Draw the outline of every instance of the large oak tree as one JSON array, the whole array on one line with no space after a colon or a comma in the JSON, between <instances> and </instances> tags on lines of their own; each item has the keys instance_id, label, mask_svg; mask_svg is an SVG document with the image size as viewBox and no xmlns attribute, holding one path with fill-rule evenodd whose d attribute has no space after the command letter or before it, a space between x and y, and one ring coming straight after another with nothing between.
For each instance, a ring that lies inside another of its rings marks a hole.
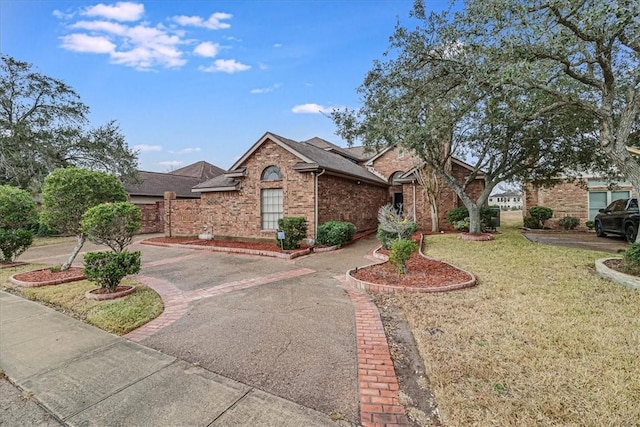
<instances>
[{"instance_id":1,"label":"large oak tree","mask_svg":"<svg viewBox=\"0 0 640 427\"><path fill-rule=\"evenodd\" d=\"M137 166L137 154L129 149L116 123L112 121L96 128L90 128L87 118L89 107L82 103L78 94L63 81L33 71L31 64L17 60L9 56L0 56L0 184L8 184L37 192L48 174L57 168L73 166L105 171L117 174L125 179L133 179Z\"/></svg>"},{"instance_id":2,"label":"large oak tree","mask_svg":"<svg viewBox=\"0 0 640 427\"><path fill-rule=\"evenodd\" d=\"M470 233L481 233L480 209L495 186L503 181L524 180L546 182L564 170L565 166L588 163L593 157L596 144L593 135L593 122L579 109L572 105L557 106L546 91L520 88L495 77L501 74L503 54L498 46L477 42L477 34L468 21L474 19L481 20L483 16L469 16L462 12L456 15L425 13L422 2L416 2L412 15L421 24L414 29L397 27L384 61L377 61L358 90L363 104L358 110L333 111L332 117L338 128L338 133L349 141L360 138L366 146L378 147L393 144L400 144L411 149L423 162L433 168L453 189L470 212ZM472 170L460 183L448 165L451 155L471 163ZM479 194L472 194L471 185L479 177L484 177L485 189Z\"/></svg>"}]
</instances>

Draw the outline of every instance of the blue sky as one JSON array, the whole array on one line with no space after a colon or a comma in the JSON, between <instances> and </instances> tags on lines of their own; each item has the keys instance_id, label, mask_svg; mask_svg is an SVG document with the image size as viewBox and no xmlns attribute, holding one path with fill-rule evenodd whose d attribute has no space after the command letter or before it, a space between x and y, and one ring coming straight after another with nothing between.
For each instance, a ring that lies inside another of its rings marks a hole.
<instances>
[{"instance_id":1,"label":"blue sky","mask_svg":"<svg viewBox=\"0 0 640 427\"><path fill-rule=\"evenodd\" d=\"M298 141L318 136L341 145L346 145L336 136L333 122L320 112L334 108L358 106L357 88L376 59L381 59L397 21L408 24L413 0L359 0L327 1L314 0L264 1L136 1L108 2L94 1L0 0L0 52L31 63L43 74L61 79L74 88L91 109L90 124L97 126L113 119L117 121L130 147L138 150L140 170L169 171L202 159L226 169L268 130ZM447 0L426 3L440 10L448 5Z\"/></svg>"}]
</instances>

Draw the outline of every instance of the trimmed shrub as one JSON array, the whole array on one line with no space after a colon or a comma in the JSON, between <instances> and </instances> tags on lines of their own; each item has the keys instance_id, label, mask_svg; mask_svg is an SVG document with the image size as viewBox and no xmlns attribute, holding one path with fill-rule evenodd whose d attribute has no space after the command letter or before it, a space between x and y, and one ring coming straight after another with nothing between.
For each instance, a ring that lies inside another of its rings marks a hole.
<instances>
[{"instance_id":1,"label":"trimmed shrub","mask_svg":"<svg viewBox=\"0 0 640 427\"><path fill-rule=\"evenodd\" d=\"M1 254L0 258L0 262L10 263L12 262L27 249L30 247L33 242L33 233L31 230L19 229L0 229L0 250Z\"/></svg>"},{"instance_id":2,"label":"trimmed shrub","mask_svg":"<svg viewBox=\"0 0 640 427\"><path fill-rule=\"evenodd\" d=\"M550 219L553 215L553 210L547 207L541 206L534 206L529 209L529 214L536 222L536 227L528 227L531 228L542 229L546 220Z\"/></svg>"},{"instance_id":3,"label":"trimmed shrub","mask_svg":"<svg viewBox=\"0 0 640 427\"><path fill-rule=\"evenodd\" d=\"M525 216L523 219L523 225L525 228L534 229L538 228L538 221L532 217L530 216Z\"/></svg>"},{"instance_id":4,"label":"trimmed shrub","mask_svg":"<svg viewBox=\"0 0 640 427\"><path fill-rule=\"evenodd\" d=\"M446 214L447 221L458 231L468 231L470 223L468 209L463 206L449 210ZM481 229L484 231L491 228L493 211L494 208L487 206L482 206L480 210Z\"/></svg>"},{"instance_id":5,"label":"trimmed shrub","mask_svg":"<svg viewBox=\"0 0 640 427\"><path fill-rule=\"evenodd\" d=\"M328 221L318 227L316 243L329 246L341 246L350 241L355 234L356 228L352 223L339 221Z\"/></svg>"},{"instance_id":6,"label":"trimmed shrub","mask_svg":"<svg viewBox=\"0 0 640 427\"><path fill-rule=\"evenodd\" d=\"M455 226L455 223L462 221L469 217L468 211L466 207L463 206L449 210L446 214L447 221L451 224Z\"/></svg>"},{"instance_id":7,"label":"trimmed shrub","mask_svg":"<svg viewBox=\"0 0 640 427\"><path fill-rule=\"evenodd\" d=\"M109 293L114 292L124 277L130 274L135 274L140 271L141 259L141 255L140 251L130 252L126 250L121 252L89 252L84 255L84 274L89 280L98 284Z\"/></svg>"},{"instance_id":8,"label":"trimmed shrub","mask_svg":"<svg viewBox=\"0 0 640 427\"><path fill-rule=\"evenodd\" d=\"M285 232L285 238L283 242L283 248L286 250L296 249L302 240L306 237L307 231L307 220L303 217L285 217L278 220L279 230ZM281 242L275 237L279 245Z\"/></svg>"},{"instance_id":9,"label":"trimmed shrub","mask_svg":"<svg viewBox=\"0 0 640 427\"><path fill-rule=\"evenodd\" d=\"M8 230L27 229L34 229L37 225L39 216L35 202L28 192L13 186L5 185L0 185L0 229Z\"/></svg>"},{"instance_id":10,"label":"trimmed shrub","mask_svg":"<svg viewBox=\"0 0 640 427\"><path fill-rule=\"evenodd\" d=\"M469 217L467 217L462 220L458 221L456 221L453 225L453 227L458 231L468 231L470 226L470 221Z\"/></svg>"},{"instance_id":11,"label":"trimmed shrub","mask_svg":"<svg viewBox=\"0 0 640 427\"><path fill-rule=\"evenodd\" d=\"M636 276L640 275L640 243L632 243L624 253L622 266L625 273Z\"/></svg>"},{"instance_id":12,"label":"trimmed shrub","mask_svg":"<svg viewBox=\"0 0 640 427\"><path fill-rule=\"evenodd\" d=\"M114 252L122 252L126 246L130 244L136 232L140 230L141 226L142 216L140 209L130 202L121 202L117 203L105 203L90 208L83 214L82 221L82 232L86 234L87 238L94 243L108 245Z\"/></svg>"},{"instance_id":13,"label":"trimmed shrub","mask_svg":"<svg viewBox=\"0 0 640 427\"><path fill-rule=\"evenodd\" d=\"M567 215L559 220L558 222L559 226L563 228L565 230L573 230L577 227L579 223L579 219L575 217Z\"/></svg>"},{"instance_id":14,"label":"trimmed shrub","mask_svg":"<svg viewBox=\"0 0 640 427\"><path fill-rule=\"evenodd\" d=\"M585 226L586 226L588 230L590 230L594 229L595 225L594 221L593 220L589 220L585 222Z\"/></svg>"},{"instance_id":15,"label":"trimmed shrub","mask_svg":"<svg viewBox=\"0 0 640 427\"><path fill-rule=\"evenodd\" d=\"M391 245L390 255L389 260L397 269L399 274L406 274L406 263L410 258L413 253L418 251L418 245L414 241L407 239L396 239Z\"/></svg>"}]
</instances>

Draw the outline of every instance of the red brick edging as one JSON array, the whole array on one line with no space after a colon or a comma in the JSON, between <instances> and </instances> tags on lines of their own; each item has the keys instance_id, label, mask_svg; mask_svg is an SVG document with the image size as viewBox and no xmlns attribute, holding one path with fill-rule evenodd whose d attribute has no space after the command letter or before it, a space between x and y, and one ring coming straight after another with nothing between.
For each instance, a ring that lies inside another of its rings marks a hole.
<instances>
[{"instance_id":1,"label":"red brick edging","mask_svg":"<svg viewBox=\"0 0 640 427\"><path fill-rule=\"evenodd\" d=\"M82 280L86 278L84 275L82 270L80 270L77 275L68 277L61 279L55 279L46 281L32 282L21 281L21 280L15 278L15 276L25 273L20 273L10 276L9 280L15 285L21 287L38 287L56 285ZM46 270L45 268L40 270ZM39 271L38 269L34 271Z\"/></svg>"},{"instance_id":2,"label":"red brick edging","mask_svg":"<svg viewBox=\"0 0 640 427\"><path fill-rule=\"evenodd\" d=\"M384 330L378 309L367 294L344 286L354 306L356 322L358 379L360 400L360 411L361 423L363 427L374 426L393 426L410 425L404 408L399 401L399 386L390 354Z\"/></svg>"},{"instance_id":3,"label":"red brick edging","mask_svg":"<svg viewBox=\"0 0 640 427\"><path fill-rule=\"evenodd\" d=\"M469 275L470 279L464 282L444 286L428 288L410 287L382 284L376 284L360 280L352 276L355 269L347 271L346 276L346 282L358 289L379 293L394 293L398 291L402 291L422 293L427 293L444 292L462 289L475 286L477 283L476 277L471 273L453 265L445 262L425 255L422 250L424 235L422 235L420 240L419 249L419 253L422 257L444 263L452 267ZM378 253L378 247L369 258L377 262L358 269L364 269L388 260L386 255Z\"/></svg>"},{"instance_id":4,"label":"red brick edging","mask_svg":"<svg viewBox=\"0 0 640 427\"><path fill-rule=\"evenodd\" d=\"M153 289L161 296L164 306L164 311L160 316L123 336L132 341L139 342L151 336L161 329L172 324L179 319L188 311L189 303L198 300L252 287L297 277L315 272L314 270L303 268L291 270L248 279L240 280L206 288L184 292L172 284L166 281L146 276L138 275L134 277L135 280Z\"/></svg>"}]
</instances>

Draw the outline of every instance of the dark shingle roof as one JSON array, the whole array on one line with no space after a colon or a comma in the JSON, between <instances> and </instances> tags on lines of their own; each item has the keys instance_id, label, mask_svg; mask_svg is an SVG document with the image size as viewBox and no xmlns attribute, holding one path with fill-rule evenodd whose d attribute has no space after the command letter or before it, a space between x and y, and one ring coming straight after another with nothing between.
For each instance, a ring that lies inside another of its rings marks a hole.
<instances>
[{"instance_id":1,"label":"dark shingle roof","mask_svg":"<svg viewBox=\"0 0 640 427\"><path fill-rule=\"evenodd\" d=\"M200 196L192 192L190 189L203 180L198 177L186 176L163 173L143 171L138 171L138 183L124 183L125 189L129 195L136 196L157 196L162 197L165 191L172 191L176 193L177 197L190 198L196 198Z\"/></svg>"},{"instance_id":2,"label":"dark shingle roof","mask_svg":"<svg viewBox=\"0 0 640 427\"><path fill-rule=\"evenodd\" d=\"M365 147L363 146L352 146L354 147L348 147L343 149L350 153L351 153L351 155L356 157L361 160L359 161L364 161L368 160L373 157L376 153L377 152L371 151L365 151Z\"/></svg>"},{"instance_id":3,"label":"dark shingle roof","mask_svg":"<svg viewBox=\"0 0 640 427\"><path fill-rule=\"evenodd\" d=\"M195 177L200 178L202 181L207 180L225 173L225 170L205 161L200 161L172 171L168 173L174 175L179 175Z\"/></svg>"},{"instance_id":4,"label":"dark shingle roof","mask_svg":"<svg viewBox=\"0 0 640 427\"><path fill-rule=\"evenodd\" d=\"M318 137L315 137L310 139L303 142L314 146L321 149L328 151L333 151L342 156L356 161L360 161L363 159L354 153L344 148L338 146L330 142Z\"/></svg>"},{"instance_id":5,"label":"dark shingle roof","mask_svg":"<svg viewBox=\"0 0 640 427\"><path fill-rule=\"evenodd\" d=\"M305 142L298 142L272 134L275 137L290 148L315 163L321 168L330 171L340 173L372 182L387 185L386 181L383 180L366 169L340 155L333 152L324 150Z\"/></svg>"},{"instance_id":6,"label":"dark shingle roof","mask_svg":"<svg viewBox=\"0 0 640 427\"><path fill-rule=\"evenodd\" d=\"M194 186L193 190L203 189L222 188L235 188L238 182L237 178L231 178L224 175L220 175Z\"/></svg>"}]
</instances>

